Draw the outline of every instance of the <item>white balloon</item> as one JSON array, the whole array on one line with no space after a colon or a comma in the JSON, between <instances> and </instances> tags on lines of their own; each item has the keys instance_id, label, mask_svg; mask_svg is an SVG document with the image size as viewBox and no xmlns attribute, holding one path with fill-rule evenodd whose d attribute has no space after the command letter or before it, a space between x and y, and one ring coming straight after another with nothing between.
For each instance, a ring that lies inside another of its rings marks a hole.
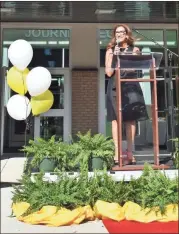
<instances>
[{"instance_id":1,"label":"white balloon","mask_svg":"<svg viewBox=\"0 0 179 234\"><path fill-rule=\"evenodd\" d=\"M51 84L51 75L49 71L46 68L42 67L35 67L37 68L33 68L28 74L26 80L27 88L31 96L36 96L41 94L48 90Z\"/></svg>"},{"instance_id":2,"label":"white balloon","mask_svg":"<svg viewBox=\"0 0 179 234\"><path fill-rule=\"evenodd\" d=\"M33 51L32 47L30 43L22 39L21 39L14 41L10 46L8 50L8 57L11 62L14 66L20 70L23 70L28 66L32 59L33 55Z\"/></svg>"},{"instance_id":3,"label":"white balloon","mask_svg":"<svg viewBox=\"0 0 179 234\"><path fill-rule=\"evenodd\" d=\"M7 110L9 114L13 119L18 120L24 120L29 116L31 111L31 107L30 102L28 98L22 95L16 94L17 95L13 95L8 101L7 106Z\"/></svg>"}]
</instances>

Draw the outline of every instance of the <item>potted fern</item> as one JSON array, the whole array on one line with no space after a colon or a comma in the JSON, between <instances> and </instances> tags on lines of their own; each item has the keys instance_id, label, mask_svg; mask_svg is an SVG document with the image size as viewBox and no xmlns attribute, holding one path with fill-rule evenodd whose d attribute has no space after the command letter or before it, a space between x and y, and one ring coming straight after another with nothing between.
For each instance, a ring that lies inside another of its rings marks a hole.
<instances>
[{"instance_id":1,"label":"potted fern","mask_svg":"<svg viewBox=\"0 0 179 234\"><path fill-rule=\"evenodd\" d=\"M57 163L59 164L60 162L63 163L63 159L64 153L63 154L61 145L64 143L60 140L56 142L55 140L55 136L52 136L51 138L47 140L40 138L36 138L35 140L31 140L29 141L29 145L22 147L24 148L20 151L24 151L26 154L26 156L31 158L31 162L29 164L31 170L34 168L36 168L41 171L48 172L53 172L55 168ZM61 162L60 160L61 157Z\"/></svg>"},{"instance_id":2,"label":"potted fern","mask_svg":"<svg viewBox=\"0 0 179 234\"><path fill-rule=\"evenodd\" d=\"M175 150L173 154L174 163L176 168L179 169L179 138L172 139L173 143L174 141Z\"/></svg>"},{"instance_id":3,"label":"potted fern","mask_svg":"<svg viewBox=\"0 0 179 234\"><path fill-rule=\"evenodd\" d=\"M80 145L76 143L72 143L70 144L66 142L58 142L58 146L59 146L56 153L56 162L57 168L61 171L79 171L80 167L80 163L79 163L82 157L82 153Z\"/></svg>"},{"instance_id":4,"label":"potted fern","mask_svg":"<svg viewBox=\"0 0 179 234\"><path fill-rule=\"evenodd\" d=\"M80 165L85 159L87 155L85 155L84 150L83 152L81 145L77 142L73 142L73 140L71 144L67 144L66 142L66 149L65 147L66 157L67 157L66 160L66 165L65 167L66 171L80 171Z\"/></svg>"},{"instance_id":5,"label":"potted fern","mask_svg":"<svg viewBox=\"0 0 179 234\"><path fill-rule=\"evenodd\" d=\"M84 133L84 135L79 132L77 135L78 139L77 143L78 143L81 149L81 155L85 161L84 157L88 160L89 166L89 170L92 171L95 169L102 170L105 166L109 169L111 168L113 164L114 150L114 145L113 140L108 138L101 134L96 134L92 136L90 129L85 135Z\"/></svg>"}]
</instances>

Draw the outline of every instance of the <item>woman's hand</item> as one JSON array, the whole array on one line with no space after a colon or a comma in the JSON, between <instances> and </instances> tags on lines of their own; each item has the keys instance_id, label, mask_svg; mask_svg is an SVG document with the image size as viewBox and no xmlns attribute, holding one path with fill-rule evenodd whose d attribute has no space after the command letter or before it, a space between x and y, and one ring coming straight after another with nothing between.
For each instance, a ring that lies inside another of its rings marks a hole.
<instances>
[{"instance_id":1,"label":"woman's hand","mask_svg":"<svg viewBox=\"0 0 179 234\"><path fill-rule=\"evenodd\" d=\"M120 53L120 49L118 45L116 45L114 49L114 55L119 55Z\"/></svg>"}]
</instances>

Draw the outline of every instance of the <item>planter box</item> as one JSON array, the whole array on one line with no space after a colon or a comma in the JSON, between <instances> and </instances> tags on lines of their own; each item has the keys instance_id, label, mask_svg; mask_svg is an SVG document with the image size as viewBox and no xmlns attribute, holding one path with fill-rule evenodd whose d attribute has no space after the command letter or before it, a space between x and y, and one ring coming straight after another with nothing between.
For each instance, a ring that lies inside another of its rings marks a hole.
<instances>
[{"instance_id":1,"label":"planter box","mask_svg":"<svg viewBox=\"0 0 179 234\"><path fill-rule=\"evenodd\" d=\"M140 177L142 175L143 171L142 170L140 171L115 171L117 172L111 171L106 172L112 177L114 181L130 181L132 177L133 178L136 179ZM59 178L57 173L45 173L43 180L49 182L54 182L59 180L61 178ZM162 173L165 173L168 178L173 179L177 177L178 177L178 169L173 169L175 170L161 170ZM66 175L73 178L78 177L80 173L78 172L65 172ZM35 182L35 180L34 176L39 173L33 173L32 172L31 177L32 182ZM94 174L94 172L88 172L88 177L92 177ZM99 174L103 172L98 172Z\"/></svg>"}]
</instances>

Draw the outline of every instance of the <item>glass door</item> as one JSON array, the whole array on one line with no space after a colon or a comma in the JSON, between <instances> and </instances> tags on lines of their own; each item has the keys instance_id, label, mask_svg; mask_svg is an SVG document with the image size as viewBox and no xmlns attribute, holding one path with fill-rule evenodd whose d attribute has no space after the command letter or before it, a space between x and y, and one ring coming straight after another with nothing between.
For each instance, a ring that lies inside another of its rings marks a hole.
<instances>
[{"instance_id":1,"label":"glass door","mask_svg":"<svg viewBox=\"0 0 179 234\"><path fill-rule=\"evenodd\" d=\"M3 28L2 40L3 46L3 52L2 56L3 66L8 70L13 66L8 58L8 49L12 42L20 38L26 40L32 45L33 51L33 58L27 68L30 70L35 67L41 66L46 68L52 73L52 83L50 88L54 95L55 99L52 109L48 112L37 117L29 116L30 123L30 127L27 133L27 141L39 136L47 138L55 134L59 137L61 137L65 140L68 140L68 138L71 133L71 94L69 70L69 63L70 53L69 49L70 39L70 30L68 29L53 28L53 25L49 28L44 28L45 25L40 29L36 27L34 28L20 28L14 25L14 27L8 28ZM1 100L2 105L0 129L1 133L1 153L18 152L21 147L25 144L25 121L17 121L13 119L8 115L6 106L10 97L15 94L8 86L6 80L6 75L3 74L3 88L1 85L0 87L3 91L3 100ZM27 97L30 98L30 97L27 93Z\"/></svg>"},{"instance_id":2,"label":"glass door","mask_svg":"<svg viewBox=\"0 0 179 234\"><path fill-rule=\"evenodd\" d=\"M12 96L16 94L8 85L7 82L7 71L10 69L8 55L8 48L4 47L3 48L3 75L3 79L2 90L3 88L2 97L3 106L2 109L2 121L1 126L2 124L1 133L2 136L1 155L4 151L4 153L15 152L19 152L18 149L25 144L25 133L26 125L25 121L18 121L10 117L7 111L7 105L8 101ZM27 129L26 135L26 139L27 143L30 139L33 139L33 128L29 126L29 129ZM30 118L31 122L30 125L33 126L33 118ZM28 99L30 96L27 94Z\"/></svg>"},{"instance_id":3,"label":"glass door","mask_svg":"<svg viewBox=\"0 0 179 234\"><path fill-rule=\"evenodd\" d=\"M54 102L52 107L48 112L44 113L37 117L35 117L34 132L34 137L41 137L45 139L49 139L51 136L55 135L57 139L61 138L65 141L68 141L71 133L71 105L70 107L71 101L71 92L69 74L69 70L67 69L61 69L55 68L53 69L49 69L51 73L52 77L52 82L50 88L49 88L52 92L54 96Z\"/></svg>"},{"instance_id":4,"label":"glass door","mask_svg":"<svg viewBox=\"0 0 179 234\"><path fill-rule=\"evenodd\" d=\"M51 137L52 135L56 135L56 138L61 138L65 141L68 141L71 133L71 95L70 80L69 69L55 68L47 68L51 72L52 78L52 82L50 88L54 96L54 102L52 108L47 112L37 117L30 116L28 121L29 125L29 128L26 133L26 142L37 137L41 137L47 139ZM25 121L17 121L10 117L7 112L7 108L4 108L4 116L3 120L4 124L1 132L4 133L2 137L3 140L2 145L2 152L16 152L21 147L25 144ZM5 83L4 92L4 102L6 106L8 100L11 96L15 94L8 86L6 81ZM6 73L5 75L4 80L6 80ZM27 93L27 97L30 98L30 97Z\"/></svg>"},{"instance_id":5,"label":"glass door","mask_svg":"<svg viewBox=\"0 0 179 234\"><path fill-rule=\"evenodd\" d=\"M1 69L1 75L0 79L1 77L0 83L1 81L0 88L0 92L1 96L0 101L0 155L3 155L3 151L5 138L4 129L5 131L5 123L4 125L5 120L5 116L6 110L4 101L5 85L5 80L7 69L6 63L4 64L3 62L3 67Z\"/></svg>"}]
</instances>

